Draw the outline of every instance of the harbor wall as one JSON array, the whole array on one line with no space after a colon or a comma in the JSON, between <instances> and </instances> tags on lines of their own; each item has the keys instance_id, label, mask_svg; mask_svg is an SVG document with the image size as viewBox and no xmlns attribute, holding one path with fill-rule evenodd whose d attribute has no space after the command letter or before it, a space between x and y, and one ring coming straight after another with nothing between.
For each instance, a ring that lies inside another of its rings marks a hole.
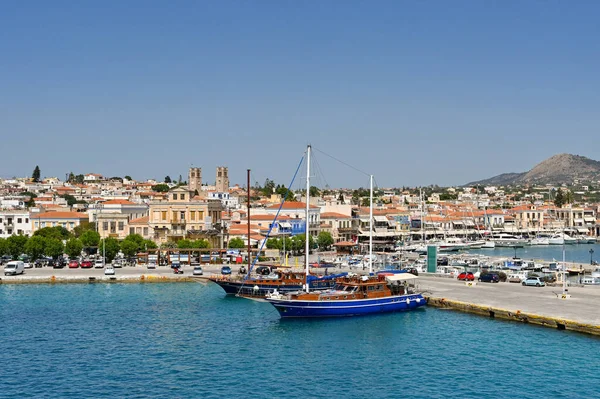
<instances>
[{"instance_id":1,"label":"harbor wall","mask_svg":"<svg viewBox=\"0 0 600 399\"><path fill-rule=\"evenodd\" d=\"M542 316L518 310L510 310L489 306L430 296L426 296L429 305L434 307L454 310L478 315L490 318L514 321L553 328L560 330L567 330L600 336L600 326L598 325L583 323L556 317Z\"/></svg>"}]
</instances>

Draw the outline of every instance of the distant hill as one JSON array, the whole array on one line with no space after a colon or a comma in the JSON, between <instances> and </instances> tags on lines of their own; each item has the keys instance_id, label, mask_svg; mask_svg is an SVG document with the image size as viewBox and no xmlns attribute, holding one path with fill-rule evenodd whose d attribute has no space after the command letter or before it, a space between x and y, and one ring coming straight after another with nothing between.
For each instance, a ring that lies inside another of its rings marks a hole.
<instances>
[{"instance_id":1,"label":"distant hill","mask_svg":"<svg viewBox=\"0 0 600 399\"><path fill-rule=\"evenodd\" d=\"M498 175L488 179L468 183L467 185L507 185L524 184L528 183L533 184L560 184L565 183L570 184L576 179L584 181L600 180L600 162L582 156L569 154L559 154L551 157L538 164L528 172L518 173L506 173Z\"/></svg>"}]
</instances>

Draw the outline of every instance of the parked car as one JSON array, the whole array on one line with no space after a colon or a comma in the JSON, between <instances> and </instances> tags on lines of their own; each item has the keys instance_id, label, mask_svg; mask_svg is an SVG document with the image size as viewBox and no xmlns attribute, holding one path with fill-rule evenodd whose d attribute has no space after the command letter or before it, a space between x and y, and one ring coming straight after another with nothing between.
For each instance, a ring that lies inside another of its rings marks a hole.
<instances>
[{"instance_id":1,"label":"parked car","mask_svg":"<svg viewBox=\"0 0 600 399\"><path fill-rule=\"evenodd\" d=\"M41 259L37 259L34 263L34 267L37 268L42 268L44 266L45 260Z\"/></svg>"},{"instance_id":2,"label":"parked car","mask_svg":"<svg viewBox=\"0 0 600 399\"><path fill-rule=\"evenodd\" d=\"M11 261L6 264L4 268L4 272L5 276L12 275L23 274L24 272L24 262L22 261Z\"/></svg>"},{"instance_id":3,"label":"parked car","mask_svg":"<svg viewBox=\"0 0 600 399\"><path fill-rule=\"evenodd\" d=\"M88 260L85 260L81 262L81 268L92 268L93 266L92 262Z\"/></svg>"},{"instance_id":4,"label":"parked car","mask_svg":"<svg viewBox=\"0 0 600 399\"><path fill-rule=\"evenodd\" d=\"M95 259L94 266L96 268L103 268L104 266L104 262L102 257L99 257Z\"/></svg>"},{"instance_id":5,"label":"parked car","mask_svg":"<svg viewBox=\"0 0 600 399\"><path fill-rule=\"evenodd\" d=\"M546 284L551 283L555 283L556 281L556 276L554 275L546 275L539 278Z\"/></svg>"},{"instance_id":6,"label":"parked car","mask_svg":"<svg viewBox=\"0 0 600 399\"><path fill-rule=\"evenodd\" d=\"M224 275L231 275L232 272L230 267L228 266L223 266L221 269L221 274Z\"/></svg>"},{"instance_id":7,"label":"parked car","mask_svg":"<svg viewBox=\"0 0 600 399\"><path fill-rule=\"evenodd\" d=\"M12 257L9 255L3 255L0 259L0 265L6 264L12 260Z\"/></svg>"},{"instance_id":8,"label":"parked car","mask_svg":"<svg viewBox=\"0 0 600 399\"><path fill-rule=\"evenodd\" d=\"M107 275L115 275L115 270L113 266L111 265L107 265L104 270L104 274Z\"/></svg>"},{"instance_id":9,"label":"parked car","mask_svg":"<svg viewBox=\"0 0 600 399\"><path fill-rule=\"evenodd\" d=\"M521 283L524 279L525 278L521 275L517 274L511 274L510 276L509 274L507 281L511 283Z\"/></svg>"},{"instance_id":10,"label":"parked car","mask_svg":"<svg viewBox=\"0 0 600 399\"><path fill-rule=\"evenodd\" d=\"M58 259L50 261L52 262L52 267L57 269L61 268L61 269L65 267L66 266L66 262L61 258Z\"/></svg>"},{"instance_id":11,"label":"parked car","mask_svg":"<svg viewBox=\"0 0 600 399\"><path fill-rule=\"evenodd\" d=\"M151 260L149 262L148 260L147 267L149 269L156 269L156 261L152 260Z\"/></svg>"},{"instance_id":12,"label":"parked car","mask_svg":"<svg viewBox=\"0 0 600 399\"><path fill-rule=\"evenodd\" d=\"M475 277L473 273L471 272L463 272L458 275L457 279L461 281L474 281L475 279Z\"/></svg>"},{"instance_id":13,"label":"parked car","mask_svg":"<svg viewBox=\"0 0 600 399\"><path fill-rule=\"evenodd\" d=\"M539 277L527 277L522 283L523 286L534 286L538 287L545 286L545 282Z\"/></svg>"},{"instance_id":14,"label":"parked car","mask_svg":"<svg viewBox=\"0 0 600 399\"><path fill-rule=\"evenodd\" d=\"M193 275L203 275L203 270L201 266L195 266L193 269Z\"/></svg>"},{"instance_id":15,"label":"parked car","mask_svg":"<svg viewBox=\"0 0 600 399\"><path fill-rule=\"evenodd\" d=\"M478 281L483 282L498 283L500 280L499 275L495 273L485 273L487 274L482 274L478 279Z\"/></svg>"},{"instance_id":16,"label":"parked car","mask_svg":"<svg viewBox=\"0 0 600 399\"><path fill-rule=\"evenodd\" d=\"M79 265L79 261L75 260L70 260L72 261L69 261L68 267L71 268L79 268L80 264Z\"/></svg>"}]
</instances>

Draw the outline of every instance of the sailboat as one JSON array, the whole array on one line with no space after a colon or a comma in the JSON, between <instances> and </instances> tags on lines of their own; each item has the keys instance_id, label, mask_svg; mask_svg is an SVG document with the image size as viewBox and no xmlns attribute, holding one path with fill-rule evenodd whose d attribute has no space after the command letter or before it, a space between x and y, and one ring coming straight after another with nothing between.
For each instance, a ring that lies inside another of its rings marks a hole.
<instances>
[{"instance_id":1,"label":"sailboat","mask_svg":"<svg viewBox=\"0 0 600 399\"><path fill-rule=\"evenodd\" d=\"M306 273L289 270L280 270L271 266L269 275L265 276L249 277L254 265L251 260L250 235L250 170L248 170L248 199L248 270L247 274L236 276L212 276L205 279L218 285L224 290L227 295L233 295L251 299L264 300L265 296L273 291L280 292L295 292L306 287L311 290L322 290L331 288L334 284L336 278L345 276L348 273L343 273L324 276L318 276L310 275L307 268ZM308 224L307 227L307 238L306 242L308 243Z\"/></svg>"},{"instance_id":2,"label":"sailboat","mask_svg":"<svg viewBox=\"0 0 600 399\"><path fill-rule=\"evenodd\" d=\"M286 293L274 292L268 295L266 300L276 308L282 318L313 317L328 317L351 316L412 310L425 305L427 300L408 284L418 277L408 273L389 274L385 273L373 275L372 251L373 245L372 239L373 227L373 176L370 174L370 224L369 247L369 276L351 275L336 279L336 283L333 289L319 292L304 292ZM308 196L310 185L310 144L307 153L307 210L306 215L308 224ZM305 262L307 272L309 265L307 255ZM306 254L309 251L307 239Z\"/></svg>"}]
</instances>

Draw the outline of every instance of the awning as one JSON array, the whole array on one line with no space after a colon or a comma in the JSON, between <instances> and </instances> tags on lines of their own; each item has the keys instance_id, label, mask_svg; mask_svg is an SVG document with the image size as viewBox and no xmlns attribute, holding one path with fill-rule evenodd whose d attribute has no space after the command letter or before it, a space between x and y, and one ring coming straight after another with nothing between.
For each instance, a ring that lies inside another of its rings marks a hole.
<instances>
[{"instance_id":1,"label":"awning","mask_svg":"<svg viewBox=\"0 0 600 399\"><path fill-rule=\"evenodd\" d=\"M386 280L389 282L397 282L413 280L418 278L418 277L410 273L395 273L397 274L390 275L386 275Z\"/></svg>"},{"instance_id":2,"label":"awning","mask_svg":"<svg viewBox=\"0 0 600 399\"><path fill-rule=\"evenodd\" d=\"M470 220L465 220L465 225L469 226L473 226L475 225L474 221Z\"/></svg>"},{"instance_id":3,"label":"awning","mask_svg":"<svg viewBox=\"0 0 600 399\"><path fill-rule=\"evenodd\" d=\"M374 216L374 220L377 222L386 222L387 224L388 220L386 216Z\"/></svg>"},{"instance_id":4,"label":"awning","mask_svg":"<svg viewBox=\"0 0 600 399\"><path fill-rule=\"evenodd\" d=\"M578 219L574 219L574 223L583 223L583 219L577 218Z\"/></svg>"},{"instance_id":5,"label":"awning","mask_svg":"<svg viewBox=\"0 0 600 399\"><path fill-rule=\"evenodd\" d=\"M594 222L596 221L595 217L591 216L585 216L584 219L586 222Z\"/></svg>"},{"instance_id":6,"label":"awning","mask_svg":"<svg viewBox=\"0 0 600 399\"><path fill-rule=\"evenodd\" d=\"M586 233L588 232L588 228L580 227L579 228L578 226L577 231L581 233Z\"/></svg>"},{"instance_id":7,"label":"awning","mask_svg":"<svg viewBox=\"0 0 600 399\"><path fill-rule=\"evenodd\" d=\"M368 218L360 218L360 222L363 223L370 223L370 219Z\"/></svg>"},{"instance_id":8,"label":"awning","mask_svg":"<svg viewBox=\"0 0 600 399\"><path fill-rule=\"evenodd\" d=\"M280 229L281 228L290 228L292 227L290 223L288 222L279 222Z\"/></svg>"}]
</instances>

